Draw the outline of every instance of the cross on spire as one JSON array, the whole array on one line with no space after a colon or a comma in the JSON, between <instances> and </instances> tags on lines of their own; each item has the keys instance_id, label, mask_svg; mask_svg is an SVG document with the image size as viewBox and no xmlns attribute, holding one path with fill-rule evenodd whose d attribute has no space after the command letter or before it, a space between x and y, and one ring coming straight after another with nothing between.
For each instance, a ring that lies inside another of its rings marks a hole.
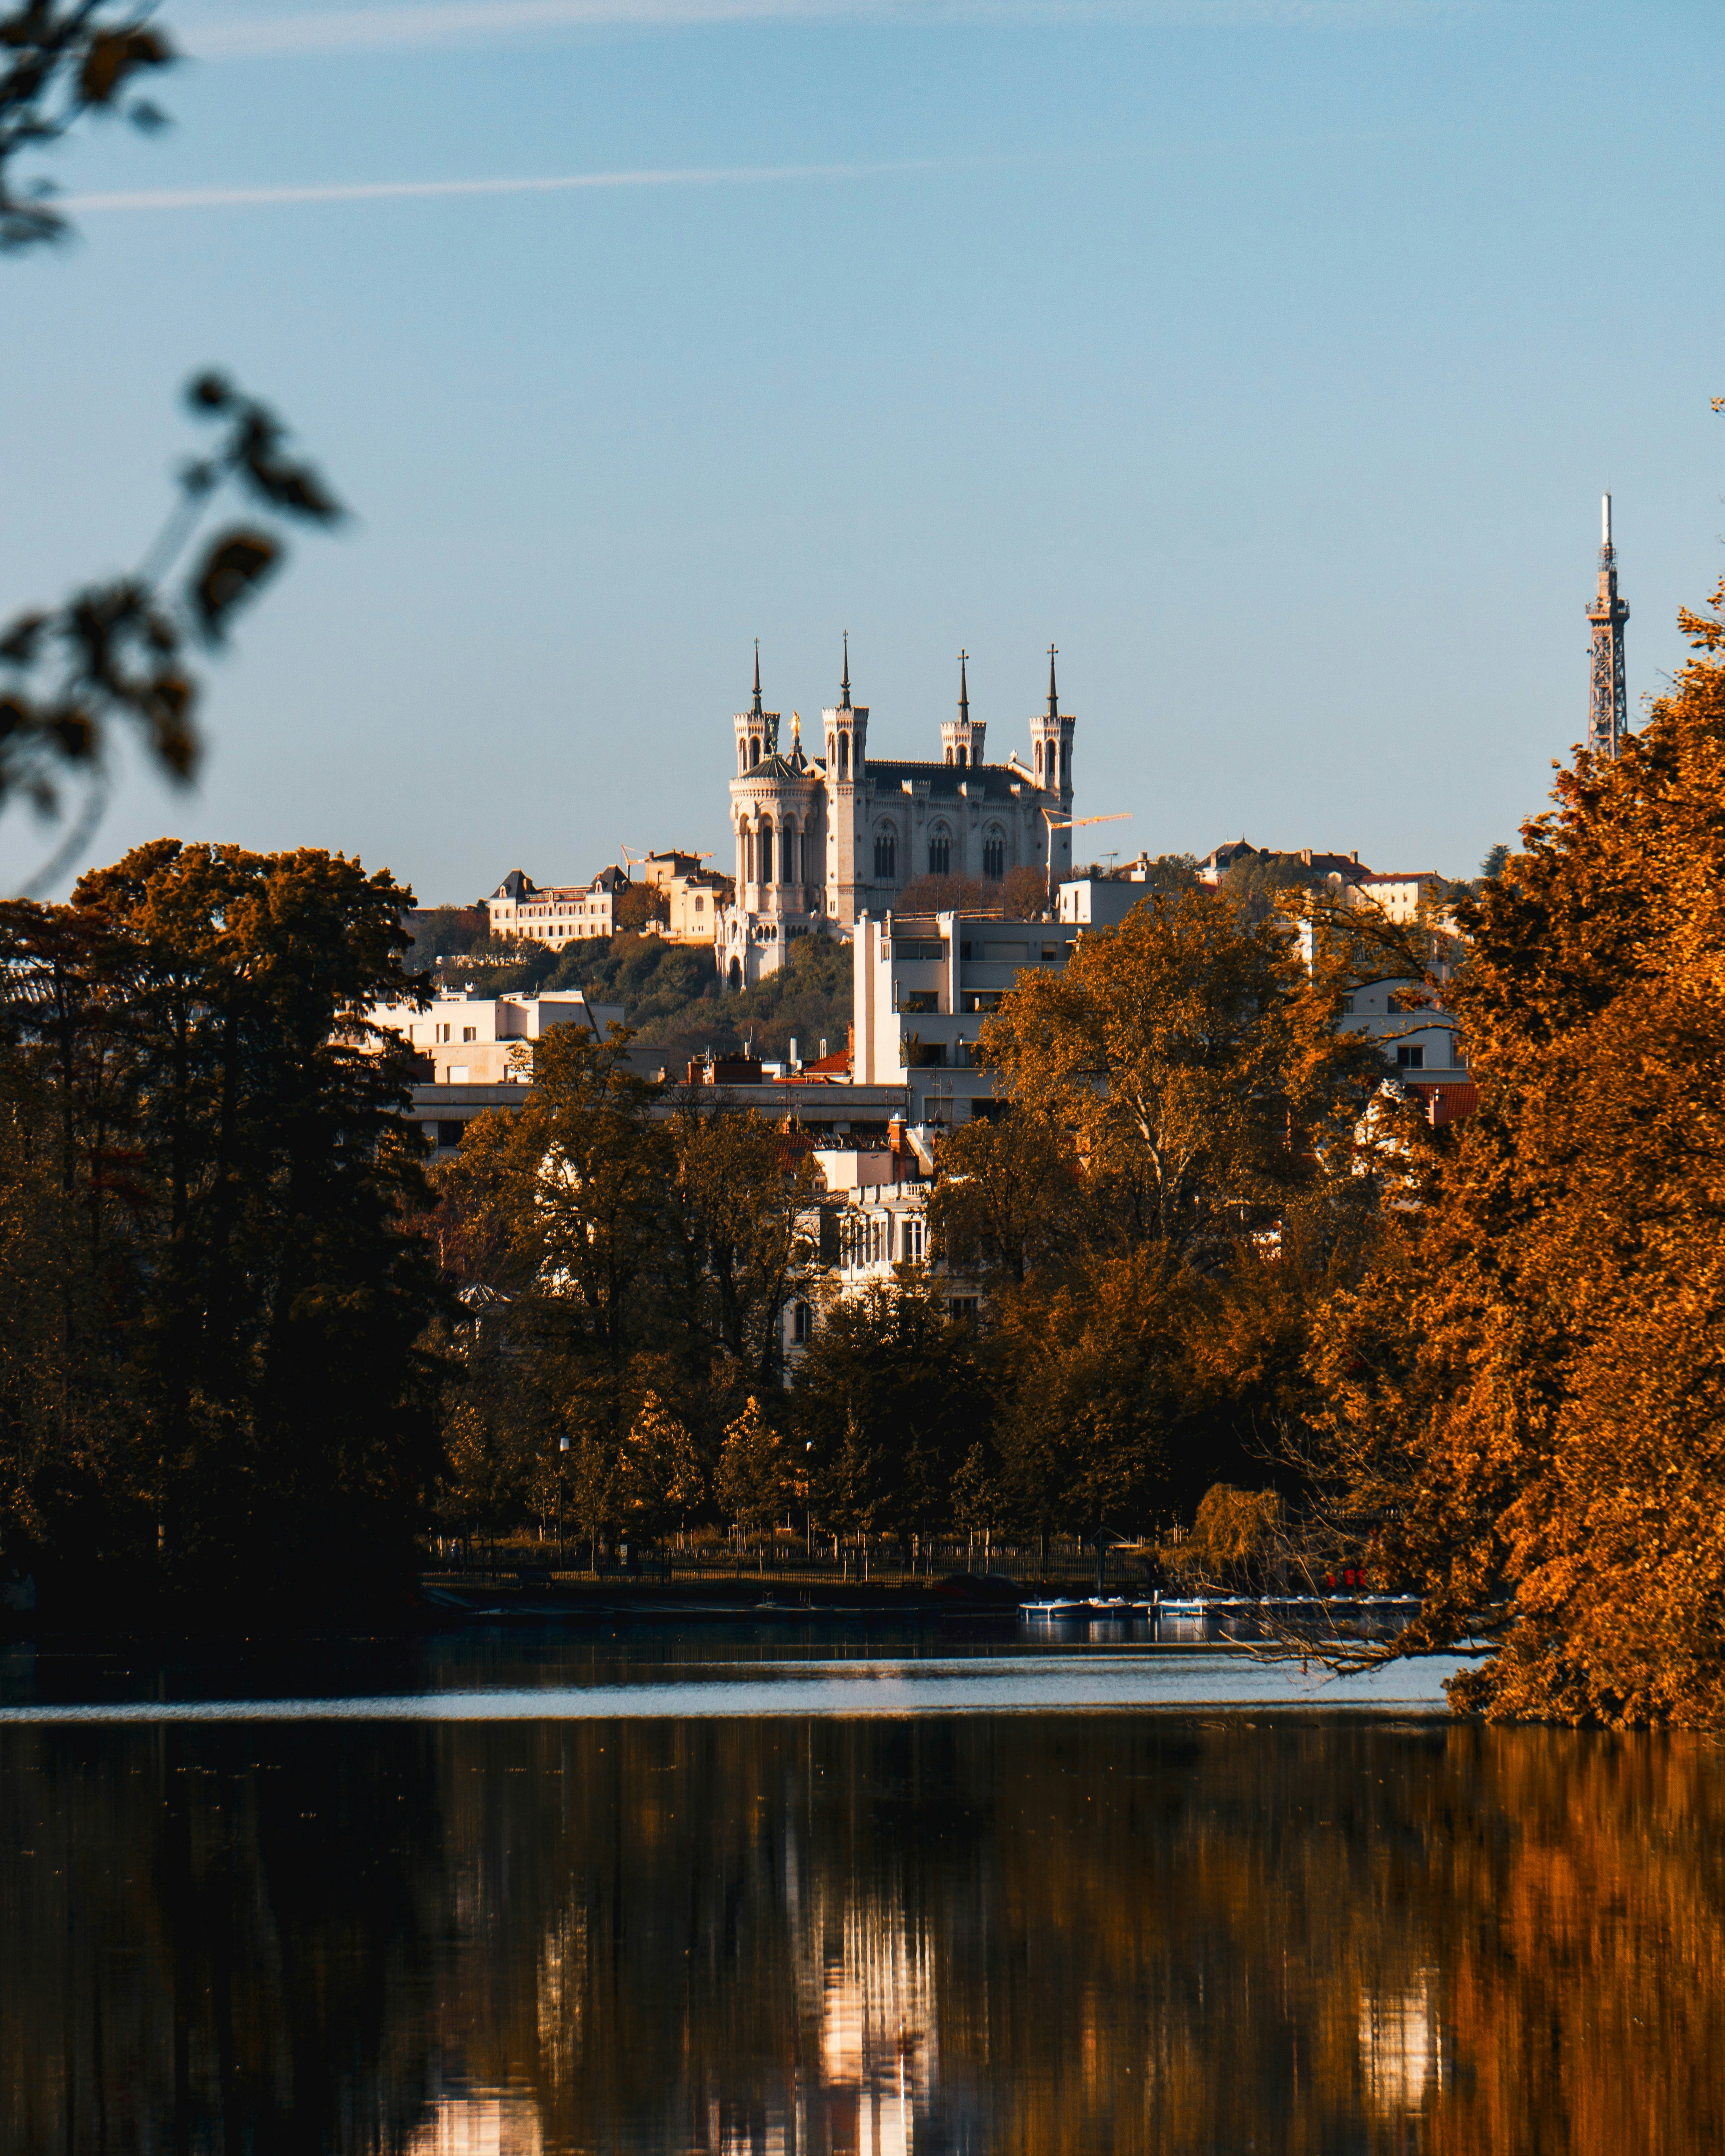
<instances>
[{"instance_id":1,"label":"cross on spire","mask_svg":"<svg viewBox=\"0 0 1725 2156\"><path fill-rule=\"evenodd\" d=\"M969 718L968 693L968 680L967 671L968 651L963 650L958 654L961 667L961 679L959 704L959 715L961 721L968 725Z\"/></svg>"},{"instance_id":2,"label":"cross on spire","mask_svg":"<svg viewBox=\"0 0 1725 2156\"><path fill-rule=\"evenodd\" d=\"M844 634L844 662L841 682L841 697L839 709L847 711L851 708L850 684L848 666L848 629Z\"/></svg>"},{"instance_id":3,"label":"cross on spire","mask_svg":"<svg viewBox=\"0 0 1725 2156\"><path fill-rule=\"evenodd\" d=\"M757 637L754 641L754 652L753 699L751 716L757 717L763 717L759 662L759 645L760 640Z\"/></svg>"},{"instance_id":4,"label":"cross on spire","mask_svg":"<svg viewBox=\"0 0 1725 2156\"><path fill-rule=\"evenodd\" d=\"M1051 721L1058 717L1058 703L1055 661L1058 648L1051 643L1047 651L1050 660L1048 711L1048 716Z\"/></svg>"}]
</instances>

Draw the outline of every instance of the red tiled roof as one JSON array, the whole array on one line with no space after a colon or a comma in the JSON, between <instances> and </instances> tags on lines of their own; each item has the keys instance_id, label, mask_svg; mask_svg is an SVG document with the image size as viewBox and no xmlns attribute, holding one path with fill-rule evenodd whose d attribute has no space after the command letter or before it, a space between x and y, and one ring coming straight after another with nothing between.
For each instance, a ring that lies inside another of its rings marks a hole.
<instances>
[{"instance_id":1,"label":"red tiled roof","mask_svg":"<svg viewBox=\"0 0 1725 2156\"><path fill-rule=\"evenodd\" d=\"M1449 1083L1409 1082L1407 1091L1419 1095L1425 1102L1430 1119L1435 1127L1466 1118L1478 1111L1478 1089L1476 1081L1463 1081Z\"/></svg>"}]
</instances>

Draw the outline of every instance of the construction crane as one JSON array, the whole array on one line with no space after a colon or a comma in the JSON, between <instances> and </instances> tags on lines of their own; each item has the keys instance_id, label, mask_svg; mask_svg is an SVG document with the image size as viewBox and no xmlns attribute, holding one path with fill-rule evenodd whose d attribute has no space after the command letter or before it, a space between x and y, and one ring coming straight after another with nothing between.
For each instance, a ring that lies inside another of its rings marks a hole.
<instances>
[{"instance_id":1,"label":"construction crane","mask_svg":"<svg viewBox=\"0 0 1725 2156\"><path fill-rule=\"evenodd\" d=\"M1050 830L1070 829L1081 826L1120 820L1130 820L1133 812L1117 812L1111 814L1094 816L1070 819L1054 819L1045 807L1042 811Z\"/></svg>"}]
</instances>

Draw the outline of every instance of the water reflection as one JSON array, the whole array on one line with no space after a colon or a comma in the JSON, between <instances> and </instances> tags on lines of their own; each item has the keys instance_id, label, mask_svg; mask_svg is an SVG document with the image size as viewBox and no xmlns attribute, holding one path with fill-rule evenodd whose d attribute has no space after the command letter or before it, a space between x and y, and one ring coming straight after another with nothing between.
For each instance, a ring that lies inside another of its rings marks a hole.
<instances>
[{"instance_id":1,"label":"water reflection","mask_svg":"<svg viewBox=\"0 0 1725 2156\"><path fill-rule=\"evenodd\" d=\"M572 2150L834 2152L1289 2151L1713 2150L1725 2133L1717 2061L1725 2050L1725 1801L1713 1753L1684 1744L1344 1717L1199 1716L10 1727L0 1737L0 2148L32 2149L413 2151L413 2156L558 2156Z\"/></svg>"}]
</instances>

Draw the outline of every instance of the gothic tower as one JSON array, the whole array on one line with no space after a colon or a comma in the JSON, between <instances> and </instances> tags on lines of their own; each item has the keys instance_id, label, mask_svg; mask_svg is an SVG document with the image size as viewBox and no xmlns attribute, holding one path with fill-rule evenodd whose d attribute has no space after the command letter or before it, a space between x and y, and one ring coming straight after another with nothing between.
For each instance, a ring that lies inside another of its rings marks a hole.
<instances>
[{"instance_id":1,"label":"gothic tower","mask_svg":"<svg viewBox=\"0 0 1725 2156\"><path fill-rule=\"evenodd\" d=\"M1615 758L1627 734L1624 628L1630 614L1629 604L1618 595L1616 560L1611 531L1611 496L1607 493L1602 502L1602 535L1597 593L1587 613L1592 627L1591 680L1587 748L1596 755Z\"/></svg>"},{"instance_id":2,"label":"gothic tower","mask_svg":"<svg viewBox=\"0 0 1725 2156\"><path fill-rule=\"evenodd\" d=\"M828 914L847 924L854 920L860 904L859 888L870 883L871 864L860 858L865 840L861 818L865 803L867 706L853 706L848 672L848 632L845 636L839 704L823 710L828 847L824 902Z\"/></svg>"},{"instance_id":3,"label":"gothic tower","mask_svg":"<svg viewBox=\"0 0 1725 2156\"><path fill-rule=\"evenodd\" d=\"M1056 648L1050 644L1049 692L1045 712L1031 721L1032 769L1044 797L1046 848L1044 862L1051 880L1057 882L1071 872L1071 831L1070 826L1073 794L1072 757L1076 719L1060 711L1055 671Z\"/></svg>"},{"instance_id":4,"label":"gothic tower","mask_svg":"<svg viewBox=\"0 0 1725 2156\"><path fill-rule=\"evenodd\" d=\"M946 766L978 767L984 763L986 722L971 721L968 694L968 652L960 651L961 674L957 720L942 722L941 732L944 762Z\"/></svg>"}]
</instances>

